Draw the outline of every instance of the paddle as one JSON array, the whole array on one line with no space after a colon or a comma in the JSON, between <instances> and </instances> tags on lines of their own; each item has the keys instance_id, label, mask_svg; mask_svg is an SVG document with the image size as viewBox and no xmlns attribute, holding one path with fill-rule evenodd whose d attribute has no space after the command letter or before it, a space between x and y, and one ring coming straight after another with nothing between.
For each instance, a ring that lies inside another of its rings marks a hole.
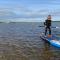
<instances>
[{"instance_id":1,"label":"paddle","mask_svg":"<svg viewBox=\"0 0 60 60\"><path fill-rule=\"evenodd\" d=\"M50 27L53 28L60 28L60 27ZM41 27L46 27L44 26L38 26Z\"/></svg>"}]
</instances>

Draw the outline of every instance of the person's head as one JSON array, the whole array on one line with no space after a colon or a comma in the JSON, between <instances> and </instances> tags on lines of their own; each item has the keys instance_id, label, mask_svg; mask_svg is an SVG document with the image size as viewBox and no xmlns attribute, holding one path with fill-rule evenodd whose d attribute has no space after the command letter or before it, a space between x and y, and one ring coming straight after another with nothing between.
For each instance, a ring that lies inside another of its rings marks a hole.
<instances>
[{"instance_id":1,"label":"person's head","mask_svg":"<svg viewBox=\"0 0 60 60\"><path fill-rule=\"evenodd\" d=\"M48 15L47 19L50 20L51 20L51 15Z\"/></svg>"}]
</instances>

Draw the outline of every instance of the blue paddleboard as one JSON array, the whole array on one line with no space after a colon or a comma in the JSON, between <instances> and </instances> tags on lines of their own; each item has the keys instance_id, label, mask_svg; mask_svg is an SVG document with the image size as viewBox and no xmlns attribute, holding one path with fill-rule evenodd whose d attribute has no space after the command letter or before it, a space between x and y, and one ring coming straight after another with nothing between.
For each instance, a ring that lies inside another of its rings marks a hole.
<instances>
[{"instance_id":1,"label":"blue paddleboard","mask_svg":"<svg viewBox=\"0 0 60 60\"><path fill-rule=\"evenodd\" d=\"M44 36L43 32L40 36L40 38L48 42L52 45L56 47L59 47L60 49L60 39L54 35L53 35L50 37Z\"/></svg>"}]
</instances>

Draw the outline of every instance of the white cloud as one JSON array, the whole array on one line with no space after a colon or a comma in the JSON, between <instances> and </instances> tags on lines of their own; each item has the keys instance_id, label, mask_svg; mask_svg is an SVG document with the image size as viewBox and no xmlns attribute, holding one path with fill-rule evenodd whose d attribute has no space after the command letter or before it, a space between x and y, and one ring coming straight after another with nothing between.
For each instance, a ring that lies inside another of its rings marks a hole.
<instances>
[{"instance_id":1,"label":"white cloud","mask_svg":"<svg viewBox=\"0 0 60 60\"><path fill-rule=\"evenodd\" d=\"M40 9L34 10L23 7L17 7L15 8L0 8L0 20L2 20L6 21L4 20L9 21L28 21L26 22L32 21L36 21L34 22L39 21L44 21L48 14L50 14L54 17L55 16L60 16L60 9L55 10L51 10L51 11L48 9Z\"/></svg>"}]
</instances>

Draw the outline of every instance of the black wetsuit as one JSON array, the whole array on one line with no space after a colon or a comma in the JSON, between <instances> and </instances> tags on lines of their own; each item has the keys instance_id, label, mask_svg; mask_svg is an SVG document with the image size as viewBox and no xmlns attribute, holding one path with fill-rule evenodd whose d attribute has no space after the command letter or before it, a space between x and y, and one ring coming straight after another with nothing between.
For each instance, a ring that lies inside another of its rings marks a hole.
<instances>
[{"instance_id":1,"label":"black wetsuit","mask_svg":"<svg viewBox=\"0 0 60 60\"><path fill-rule=\"evenodd\" d=\"M46 25L45 30L45 36L47 34L47 30L49 30L49 35L51 35L51 20L46 20L44 23L45 27Z\"/></svg>"}]
</instances>

